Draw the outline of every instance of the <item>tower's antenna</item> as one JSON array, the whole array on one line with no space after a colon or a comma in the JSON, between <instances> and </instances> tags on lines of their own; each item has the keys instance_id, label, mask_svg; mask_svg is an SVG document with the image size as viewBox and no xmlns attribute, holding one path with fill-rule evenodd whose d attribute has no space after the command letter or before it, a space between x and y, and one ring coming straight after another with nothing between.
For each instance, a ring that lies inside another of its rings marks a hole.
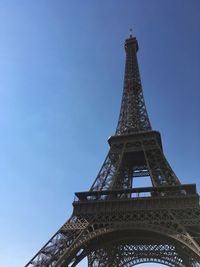
<instances>
[{"instance_id":1,"label":"tower's antenna","mask_svg":"<svg viewBox=\"0 0 200 267\"><path fill-rule=\"evenodd\" d=\"M131 27L129 30L129 35L131 39L132 37L132 35L133 31Z\"/></svg>"}]
</instances>

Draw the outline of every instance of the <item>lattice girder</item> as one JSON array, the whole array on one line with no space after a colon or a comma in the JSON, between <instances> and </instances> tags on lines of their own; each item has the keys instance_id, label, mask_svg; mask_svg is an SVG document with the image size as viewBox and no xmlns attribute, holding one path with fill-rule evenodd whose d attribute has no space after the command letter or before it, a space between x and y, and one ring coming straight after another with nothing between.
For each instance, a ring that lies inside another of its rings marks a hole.
<instances>
[{"instance_id":1,"label":"lattice girder","mask_svg":"<svg viewBox=\"0 0 200 267\"><path fill-rule=\"evenodd\" d=\"M133 266L138 264L147 262L162 263L171 266L181 267L188 266L188 263L186 266L186 257L188 258L187 253L183 255L173 244L169 244L164 242L160 243L159 241L155 243L155 239L153 240L140 240L139 242L135 241L133 245L128 239L125 243L121 239L120 242L109 242L101 248L97 250L92 252L88 257L88 266L111 266L126 267ZM110 256L105 257L105 255L110 253ZM111 263L107 262L110 260Z\"/></svg>"},{"instance_id":2,"label":"lattice girder","mask_svg":"<svg viewBox=\"0 0 200 267\"><path fill-rule=\"evenodd\" d=\"M116 135L130 134L131 133L151 130L151 126L146 109L142 88L139 70L137 58L138 44L136 38L132 38L127 39L125 43L126 57L125 71L124 82L124 86L121 107L117 128Z\"/></svg>"},{"instance_id":3,"label":"lattice girder","mask_svg":"<svg viewBox=\"0 0 200 267\"><path fill-rule=\"evenodd\" d=\"M92 200L88 201L81 201L74 203L74 212L72 217L48 243L28 265L28 267L33 266L68 266L67 264L74 266L94 248L94 240L98 240L98 245L101 238L115 232L118 236L120 232L129 231L129 236L131 232L137 234L144 231L152 233L152 235L155 239L155 235L160 236L161 241L164 237L168 239L170 238L170 242L178 246L182 246L187 250L189 250L193 258L200 256L200 252L198 242L192 231L190 234L189 227L199 226L200 222L200 209L197 207L198 203L198 199L190 201L188 197L179 196L180 202L185 198L189 204L187 209L178 209L168 208L162 208L160 209L153 204L150 209L139 209L141 206L139 202L136 206L133 200L131 205L131 199L125 200L121 199L112 203L110 200L105 200L100 202ZM136 207L129 210L121 208L119 204L128 202L130 203L130 207ZM155 262L161 259L154 257ZM168 196L166 199L166 207L168 202ZM104 212L101 211L100 204L103 208ZM157 206L159 202L159 199L157 199ZM176 207L179 207L178 202ZM173 266L180 266L178 265L170 265ZM150 196L149 200L153 198ZM135 264L137 261L135 258ZM133 246L134 243L132 238Z\"/></svg>"},{"instance_id":4,"label":"lattice girder","mask_svg":"<svg viewBox=\"0 0 200 267\"><path fill-rule=\"evenodd\" d=\"M75 267L84 257L88 257L88 267L129 267L146 262L162 263L172 267L200 267L200 212L199 199L195 185L182 185L170 166L163 152L160 133L152 130L146 109L143 94L137 59L138 44L135 37L131 37L125 41L126 59L124 86L120 114L115 136L109 137L110 150L89 192L81 192L75 193L74 209L71 217L31 260L25 267ZM138 178L149 176L152 183L152 187L135 188L133 179Z\"/></svg>"},{"instance_id":5,"label":"lattice girder","mask_svg":"<svg viewBox=\"0 0 200 267\"><path fill-rule=\"evenodd\" d=\"M152 185L157 186L180 185L180 182L167 161L163 153L162 148L160 136L158 132L154 131L150 131L145 133L138 133L126 136L113 136L109 138L110 150L107 157L103 164L101 169L90 190L95 191L118 189L126 189L132 187L132 181L133 177L141 177L147 175L151 177Z\"/></svg>"}]
</instances>

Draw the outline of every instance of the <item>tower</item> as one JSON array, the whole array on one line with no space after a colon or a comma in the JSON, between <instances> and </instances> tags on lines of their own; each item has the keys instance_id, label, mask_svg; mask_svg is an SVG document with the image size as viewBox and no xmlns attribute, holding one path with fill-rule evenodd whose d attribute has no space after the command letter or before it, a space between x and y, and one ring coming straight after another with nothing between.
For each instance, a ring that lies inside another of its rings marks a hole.
<instances>
[{"instance_id":1,"label":"tower","mask_svg":"<svg viewBox=\"0 0 200 267\"><path fill-rule=\"evenodd\" d=\"M191 267L200 266L200 215L199 198L194 184L183 185L175 174L164 156L160 133L152 129L148 116L144 100L137 59L138 43L135 37L131 36L125 40L126 59L124 85L121 107L116 133L108 139L110 149L96 178L89 191L75 193L74 207L72 216L29 262L25 267L60 267L75 266L87 255L89 267L130 267L143 262L153 262L162 263L174 267ZM151 177L152 187L136 188L134 184L136 178L139 179L145 176Z\"/></svg>"}]
</instances>

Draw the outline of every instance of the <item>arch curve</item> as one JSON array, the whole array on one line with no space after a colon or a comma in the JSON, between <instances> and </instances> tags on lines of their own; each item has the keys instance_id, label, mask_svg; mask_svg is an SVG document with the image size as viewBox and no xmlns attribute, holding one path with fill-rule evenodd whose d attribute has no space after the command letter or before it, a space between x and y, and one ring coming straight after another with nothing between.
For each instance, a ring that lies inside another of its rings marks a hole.
<instances>
[{"instance_id":1,"label":"arch curve","mask_svg":"<svg viewBox=\"0 0 200 267\"><path fill-rule=\"evenodd\" d=\"M182 267L189 266L188 260L191 255L191 250L189 250L187 246L168 235L154 231L145 229L140 229L136 228L111 230L104 228L94 230L85 234L84 242L80 242L79 249L78 246L71 260L74 263L70 266L76 266L84 257L88 256L89 266L95 266L93 263L99 259L103 259L103 261L113 260L109 258L116 258L115 262L113 266L125 267L129 267L148 262L159 263L172 267Z\"/></svg>"}]
</instances>

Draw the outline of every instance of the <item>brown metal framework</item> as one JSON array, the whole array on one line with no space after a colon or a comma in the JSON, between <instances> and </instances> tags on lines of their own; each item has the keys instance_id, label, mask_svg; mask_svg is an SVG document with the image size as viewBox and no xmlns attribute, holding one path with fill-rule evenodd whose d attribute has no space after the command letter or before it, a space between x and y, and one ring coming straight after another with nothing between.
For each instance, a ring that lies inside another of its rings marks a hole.
<instances>
[{"instance_id":1,"label":"brown metal framework","mask_svg":"<svg viewBox=\"0 0 200 267\"><path fill-rule=\"evenodd\" d=\"M164 156L161 139L159 132L152 130L146 109L143 95L137 59L138 44L136 38L131 35L125 42L126 60L124 85L121 108L117 128L115 135L109 138L110 150L91 188L88 192L75 193L74 208L72 216L30 261L25 267L59 267L76 266L84 257L88 257L88 267L130 267L141 263L150 262L161 263L173 267L195 267L200 266L200 215L199 198L194 184L182 185ZM152 187L135 188L135 178L139 179L144 176L151 177Z\"/></svg>"}]
</instances>

